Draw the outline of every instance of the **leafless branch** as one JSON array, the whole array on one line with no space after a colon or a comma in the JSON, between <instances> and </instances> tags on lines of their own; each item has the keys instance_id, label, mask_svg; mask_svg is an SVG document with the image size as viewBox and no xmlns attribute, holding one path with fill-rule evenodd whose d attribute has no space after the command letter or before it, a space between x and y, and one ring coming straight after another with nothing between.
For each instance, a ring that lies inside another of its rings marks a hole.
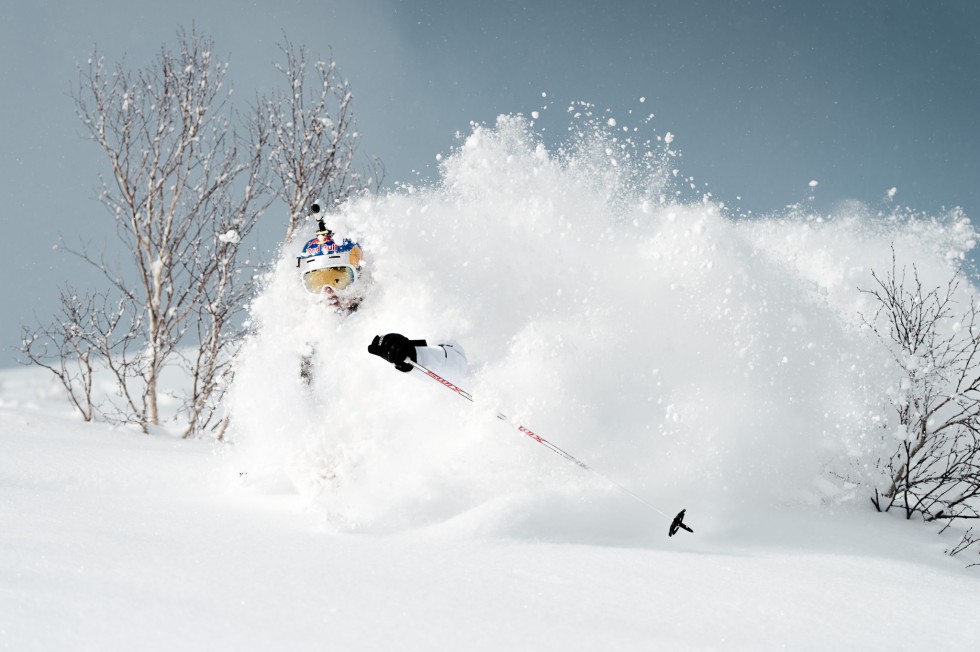
<instances>
[{"instance_id":1,"label":"leafless branch","mask_svg":"<svg viewBox=\"0 0 980 652\"><path fill-rule=\"evenodd\" d=\"M332 58L314 60L311 71L305 48L294 46L285 35L279 46L286 63L275 66L286 80L285 90L258 99L255 122L268 130L270 146L269 160L272 169L273 191L289 207L289 218L284 241L290 241L315 200L320 200L328 210L359 191L379 188L385 170L378 159L367 160L363 173L356 167L356 154L359 137L352 111L352 94L349 83L341 77Z\"/></svg>"}]
</instances>

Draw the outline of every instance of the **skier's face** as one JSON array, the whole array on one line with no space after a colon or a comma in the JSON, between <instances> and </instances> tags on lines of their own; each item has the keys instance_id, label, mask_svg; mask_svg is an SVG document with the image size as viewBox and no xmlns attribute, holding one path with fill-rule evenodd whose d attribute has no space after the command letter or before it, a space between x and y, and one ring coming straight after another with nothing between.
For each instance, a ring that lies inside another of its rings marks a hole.
<instances>
[{"instance_id":1,"label":"skier's face","mask_svg":"<svg viewBox=\"0 0 980 652\"><path fill-rule=\"evenodd\" d=\"M347 291L335 291L331 286L325 286L318 295L323 304L343 315L347 315L353 312L356 308L360 301L359 297Z\"/></svg>"}]
</instances>

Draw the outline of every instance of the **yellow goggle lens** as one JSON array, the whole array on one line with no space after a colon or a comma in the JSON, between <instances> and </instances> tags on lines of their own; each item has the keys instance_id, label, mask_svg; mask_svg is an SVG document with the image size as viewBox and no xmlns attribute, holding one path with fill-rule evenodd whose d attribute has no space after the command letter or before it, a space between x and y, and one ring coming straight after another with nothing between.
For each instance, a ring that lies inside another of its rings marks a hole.
<instances>
[{"instance_id":1,"label":"yellow goggle lens","mask_svg":"<svg viewBox=\"0 0 980 652\"><path fill-rule=\"evenodd\" d=\"M352 269L348 267L330 267L306 272L303 276L304 285L309 292L318 293L322 291L325 287L330 287L336 290L342 290L349 286L354 280L354 273Z\"/></svg>"}]
</instances>

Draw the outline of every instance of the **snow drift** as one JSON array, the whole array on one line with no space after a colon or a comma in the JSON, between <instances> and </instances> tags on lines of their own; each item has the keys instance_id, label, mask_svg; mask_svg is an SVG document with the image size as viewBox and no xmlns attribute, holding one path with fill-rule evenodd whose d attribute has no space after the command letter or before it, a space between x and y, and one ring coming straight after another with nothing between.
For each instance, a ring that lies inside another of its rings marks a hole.
<instances>
[{"instance_id":1,"label":"snow drift","mask_svg":"<svg viewBox=\"0 0 980 652\"><path fill-rule=\"evenodd\" d=\"M778 507L861 499L891 417L883 399L896 377L879 343L860 326L873 271L913 262L926 283L943 284L974 245L974 228L959 211L927 217L894 207L877 210L853 203L821 216L801 205L774 216L746 219L708 197L696 196L678 171L670 137L638 141L642 128L626 128L588 116L575 120L566 143L548 148L531 120L506 115L493 127L478 126L442 163L438 183L353 200L326 220L333 229L365 247L367 297L356 315L342 320L304 292L295 270L296 241L287 246L252 310L254 332L239 365L231 402L232 435L250 481L272 487L293 486L314 498L329 527L385 532L426 526L486 535L625 543L659 537L668 523L619 492L492 418L500 410L668 512L688 507L693 525L709 533ZM372 337L389 331L434 341L454 337L468 353L472 373L461 384L478 398L474 407L435 384L407 377L365 351ZM315 348L316 383L306 388L299 375L300 357Z\"/></svg>"}]
</instances>

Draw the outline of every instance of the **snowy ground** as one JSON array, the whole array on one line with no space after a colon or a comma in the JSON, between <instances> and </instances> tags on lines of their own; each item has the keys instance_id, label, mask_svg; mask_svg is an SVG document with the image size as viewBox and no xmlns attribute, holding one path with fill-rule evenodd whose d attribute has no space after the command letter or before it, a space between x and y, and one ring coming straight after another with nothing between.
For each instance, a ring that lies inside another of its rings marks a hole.
<instances>
[{"instance_id":1,"label":"snowy ground","mask_svg":"<svg viewBox=\"0 0 980 652\"><path fill-rule=\"evenodd\" d=\"M923 525L861 510L822 516L797 510L746 514L742 527L715 534L703 514L691 513L690 522L706 532L667 539L664 532L627 547L485 537L436 527L407 529L391 534L337 533L325 525L321 513L293 491L259 491L238 481L232 447L81 423L71 417L45 377L33 370L4 370L0 382L0 650L396 650L889 649L970 650L980 644L980 571L941 553L951 543ZM656 517L640 510L635 518Z\"/></svg>"}]
</instances>

